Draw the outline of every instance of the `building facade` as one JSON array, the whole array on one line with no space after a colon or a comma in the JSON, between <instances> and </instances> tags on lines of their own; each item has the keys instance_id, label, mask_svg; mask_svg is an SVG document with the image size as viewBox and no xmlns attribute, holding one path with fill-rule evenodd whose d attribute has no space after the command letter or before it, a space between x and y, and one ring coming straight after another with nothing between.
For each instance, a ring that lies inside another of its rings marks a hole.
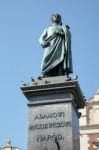
<instances>
[{"instance_id":1,"label":"building facade","mask_svg":"<svg viewBox=\"0 0 99 150\"><path fill-rule=\"evenodd\" d=\"M98 90L91 99L86 102L86 105L84 109L80 110L81 114L82 114L80 120L80 144L81 150L99 150L99 90Z\"/></svg>"}]
</instances>

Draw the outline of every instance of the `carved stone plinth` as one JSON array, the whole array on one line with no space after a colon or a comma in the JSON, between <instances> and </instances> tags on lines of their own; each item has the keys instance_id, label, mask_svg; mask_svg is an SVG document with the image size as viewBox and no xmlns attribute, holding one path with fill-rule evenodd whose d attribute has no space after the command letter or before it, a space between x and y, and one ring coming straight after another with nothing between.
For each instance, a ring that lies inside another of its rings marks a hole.
<instances>
[{"instance_id":1,"label":"carved stone plinth","mask_svg":"<svg viewBox=\"0 0 99 150\"><path fill-rule=\"evenodd\" d=\"M78 109L85 107L85 103L83 95L79 86L78 81L74 80L70 80L68 81L65 76L57 76L59 77L44 78L33 81L30 85L26 86L22 86L21 88L24 94L27 98L28 99L29 113L28 137L28 150L80 150L79 133L79 116Z\"/></svg>"}]
</instances>

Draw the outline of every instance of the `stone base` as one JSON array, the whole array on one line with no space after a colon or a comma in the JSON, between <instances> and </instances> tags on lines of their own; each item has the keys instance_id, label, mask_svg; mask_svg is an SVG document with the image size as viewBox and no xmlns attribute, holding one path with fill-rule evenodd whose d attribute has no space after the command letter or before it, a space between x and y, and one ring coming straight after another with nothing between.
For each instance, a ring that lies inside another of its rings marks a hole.
<instances>
[{"instance_id":1,"label":"stone base","mask_svg":"<svg viewBox=\"0 0 99 150\"><path fill-rule=\"evenodd\" d=\"M68 101L68 103L60 103L48 105L32 106L29 109L29 133L28 146L28 150L58 150L80 150L79 139L79 123L78 114L75 109L71 101Z\"/></svg>"},{"instance_id":2,"label":"stone base","mask_svg":"<svg viewBox=\"0 0 99 150\"><path fill-rule=\"evenodd\" d=\"M20 87L27 98L29 103L28 102L29 110L29 117L28 136L28 150L80 150L79 137L79 116L78 109L82 108L86 105L85 104L84 98L79 86L78 82L76 80L72 80L68 81L67 80L65 76L57 76L59 77L46 78L40 79L42 80L37 80L32 82L31 85L25 86Z\"/></svg>"}]
</instances>

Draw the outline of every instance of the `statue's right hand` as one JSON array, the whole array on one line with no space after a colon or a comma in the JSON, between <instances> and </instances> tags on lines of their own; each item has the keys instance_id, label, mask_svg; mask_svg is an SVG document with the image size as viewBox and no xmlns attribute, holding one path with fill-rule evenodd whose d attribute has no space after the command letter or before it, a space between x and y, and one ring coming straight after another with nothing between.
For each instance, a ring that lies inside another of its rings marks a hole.
<instances>
[{"instance_id":1,"label":"statue's right hand","mask_svg":"<svg viewBox=\"0 0 99 150\"><path fill-rule=\"evenodd\" d=\"M55 31L55 35L59 36L63 36L64 38L64 35L65 37L64 32L59 31Z\"/></svg>"},{"instance_id":2,"label":"statue's right hand","mask_svg":"<svg viewBox=\"0 0 99 150\"><path fill-rule=\"evenodd\" d=\"M58 31L54 31L55 36L56 35L59 35L59 32Z\"/></svg>"}]
</instances>

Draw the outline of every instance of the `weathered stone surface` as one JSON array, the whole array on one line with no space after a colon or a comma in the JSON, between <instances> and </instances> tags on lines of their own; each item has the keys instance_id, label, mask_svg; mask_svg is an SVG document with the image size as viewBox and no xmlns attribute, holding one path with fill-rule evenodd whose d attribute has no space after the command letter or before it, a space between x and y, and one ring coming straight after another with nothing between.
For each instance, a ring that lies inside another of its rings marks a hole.
<instances>
[{"instance_id":1,"label":"weathered stone surface","mask_svg":"<svg viewBox=\"0 0 99 150\"><path fill-rule=\"evenodd\" d=\"M32 107L32 105L29 109L29 133L28 146L28 150L42 150L46 149L51 150L49 149L55 150L53 149L57 150L58 148L57 144L55 143L55 139L57 139L60 149L61 150L78 150L79 148L79 124L78 115L73 106L71 102L67 102L69 103L56 104L48 105L44 105Z\"/></svg>"}]
</instances>

